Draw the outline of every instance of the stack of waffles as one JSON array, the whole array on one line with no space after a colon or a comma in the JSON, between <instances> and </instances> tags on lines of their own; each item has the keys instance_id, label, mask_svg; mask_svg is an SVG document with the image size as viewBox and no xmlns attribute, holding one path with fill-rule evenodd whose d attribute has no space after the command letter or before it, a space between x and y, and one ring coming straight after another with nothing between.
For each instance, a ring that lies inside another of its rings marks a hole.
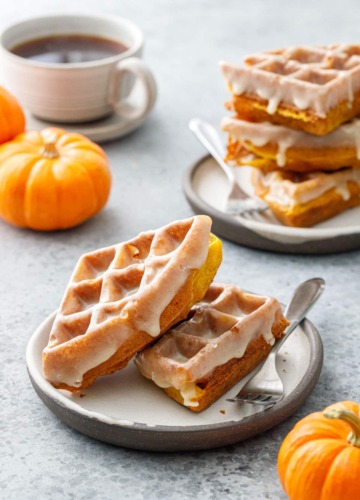
<instances>
[{"instance_id":1,"label":"stack of waffles","mask_svg":"<svg viewBox=\"0 0 360 500\"><path fill-rule=\"evenodd\" d=\"M252 177L255 193L266 201L279 220L288 226L309 227L352 207L360 205L360 119L356 118L360 111L360 45L342 45L291 48L256 54L245 59L245 64L240 66L225 62L221 62L221 68L232 97L227 107L236 114L222 120L222 129L228 133L227 161L239 166L248 165L255 167Z\"/></svg>"},{"instance_id":2,"label":"stack of waffles","mask_svg":"<svg viewBox=\"0 0 360 500\"><path fill-rule=\"evenodd\" d=\"M173 222L161 228L141 233L133 239L83 255L78 262L65 292L50 333L48 343L43 352L43 374L54 387L74 392L86 389L99 377L122 369L134 358L141 373L162 387L171 398L194 411L201 411L214 402L267 356L276 338L282 336L288 323L282 313L280 304L276 299L251 295L232 285L219 285L212 281L222 260L222 242L210 232L212 220L204 214L187 219Z\"/></svg>"}]
</instances>

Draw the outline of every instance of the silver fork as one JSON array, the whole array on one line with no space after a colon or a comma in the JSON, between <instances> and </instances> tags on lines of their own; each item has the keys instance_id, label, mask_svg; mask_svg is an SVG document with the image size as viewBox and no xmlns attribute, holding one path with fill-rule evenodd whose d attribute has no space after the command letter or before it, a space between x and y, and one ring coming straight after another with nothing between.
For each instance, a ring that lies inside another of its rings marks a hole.
<instances>
[{"instance_id":1,"label":"silver fork","mask_svg":"<svg viewBox=\"0 0 360 500\"><path fill-rule=\"evenodd\" d=\"M261 405L268 409L283 399L284 395L284 390L282 381L276 369L276 355L282 345L301 322L323 292L325 287L325 281L321 278L314 278L300 284L295 291L292 298L285 311L285 317L290 321L290 325L286 328L285 333L275 344L266 360L254 376L251 377L236 396L226 400L233 402L243 402L255 405Z\"/></svg>"},{"instance_id":2,"label":"silver fork","mask_svg":"<svg viewBox=\"0 0 360 500\"><path fill-rule=\"evenodd\" d=\"M189 123L189 128L212 156L223 170L226 175L230 185L228 197L225 206L225 212L234 215L239 215L245 213L261 212L268 209L268 205L258 198L252 197L243 191L237 182L232 167L227 164L224 160L225 152L222 142L215 128L209 123L198 118L194 118Z\"/></svg>"}]
</instances>

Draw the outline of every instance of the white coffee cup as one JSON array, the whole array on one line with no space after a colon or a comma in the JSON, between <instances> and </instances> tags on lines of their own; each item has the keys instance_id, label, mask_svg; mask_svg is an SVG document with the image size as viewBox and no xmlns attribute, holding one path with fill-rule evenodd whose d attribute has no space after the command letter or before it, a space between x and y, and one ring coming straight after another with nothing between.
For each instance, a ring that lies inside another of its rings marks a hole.
<instances>
[{"instance_id":1,"label":"white coffee cup","mask_svg":"<svg viewBox=\"0 0 360 500\"><path fill-rule=\"evenodd\" d=\"M44 120L65 123L85 122L105 117L116 111L129 120L137 120L148 114L154 105L156 98L156 86L154 78L148 66L141 60L144 38L139 28L129 20L113 16L78 14L62 14L34 18L18 22L6 28L0 35L0 57L2 74L6 88L17 97L21 104L35 116ZM70 35L96 36L117 41L127 46L127 50L116 55L92 61L76 63L52 63L36 61L15 55L11 51L14 47L29 41L55 35ZM143 98L135 105L129 103L129 97L136 82L143 86Z\"/></svg>"}]
</instances>

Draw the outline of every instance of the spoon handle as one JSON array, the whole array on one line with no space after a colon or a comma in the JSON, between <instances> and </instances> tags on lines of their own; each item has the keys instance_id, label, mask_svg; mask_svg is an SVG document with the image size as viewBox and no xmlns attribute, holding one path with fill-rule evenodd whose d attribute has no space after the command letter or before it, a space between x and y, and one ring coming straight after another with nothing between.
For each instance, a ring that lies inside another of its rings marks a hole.
<instances>
[{"instance_id":1,"label":"spoon handle","mask_svg":"<svg viewBox=\"0 0 360 500\"><path fill-rule=\"evenodd\" d=\"M276 343L274 347L274 351L278 351L281 346L293 331L302 321L324 291L325 287L325 281L321 278L313 278L302 283L297 287L286 309L284 314L287 320L290 321L290 325L286 328L285 333Z\"/></svg>"}]
</instances>

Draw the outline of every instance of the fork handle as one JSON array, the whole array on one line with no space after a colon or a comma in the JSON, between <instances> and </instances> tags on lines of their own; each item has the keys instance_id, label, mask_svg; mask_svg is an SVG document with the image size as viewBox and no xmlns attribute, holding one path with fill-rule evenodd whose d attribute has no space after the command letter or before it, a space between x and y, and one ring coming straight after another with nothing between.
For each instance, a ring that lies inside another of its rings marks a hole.
<instances>
[{"instance_id":1,"label":"fork handle","mask_svg":"<svg viewBox=\"0 0 360 500\"><path fill-rule=\"evenodd\" d=\"M289 336L301 322L322 294L325 288L325 281L321 278L313 278L302 283L297 287L284 313L290 324L285 330L284 335L278 340L273 348L274 355L280 348Z\"/></svg>"},{"instance_id":2,"label":"fork handle","mask_svg":"<svg viewBox=\"0 0 360 500\"><path fill-rule=\"evenodd\" d=\"M225 151L224 147L218 134L214 127L209 123L199 118L195 118L189 121L189 126L190 130L194 133L197 138L207 150L220 165L224 171L230 182L234 182L234 174L231 167L224 162Z\"/></svg>"}]
</instances>

